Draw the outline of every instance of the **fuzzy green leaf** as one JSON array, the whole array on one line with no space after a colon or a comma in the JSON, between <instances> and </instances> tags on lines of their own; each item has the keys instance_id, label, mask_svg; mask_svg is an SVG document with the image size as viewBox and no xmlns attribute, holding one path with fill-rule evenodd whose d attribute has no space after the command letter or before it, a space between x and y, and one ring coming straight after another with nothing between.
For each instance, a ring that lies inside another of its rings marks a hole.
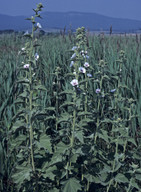
<instances>
[{"instance_id":1,"label":"fuzzy green leaf","mask_svg":"<svg viewBox=\"0 0 141 192\"><path fill-rule=\"evenodd\" d=\"M47 91L47 89L42 85L36 85L38 86L34 86L34 90L38 90Z\"/></svg>"},{"instance_id":2,"label":"fuzzy green leaf","mask_svg":"<svg viewBox=\"0 0 141 192\"><path fill-rule=\"evenodd\" d=\"M115 181L121 183L128 183L129 181L127 177L124 177L126 176L120 173L118 173L115 178Z\"/></svg>"},{"instance_id":3,"label":"fuzzy green leaf","mask_svg":"<svg viewBox=\"0 0 141 192\"><path fill-rule=\"evenodd\" d=\"M68 106L75 106L75 103L73 102L63 102L65 103L61 105L60 108Z\"/></svg>"},{"instance_id":4,"label":"fuzzy green leaf","mask_svg":"<svg viewBox=\"0 0 141 192\"><path fill-rule=\"evenodd\" d=\"M52 153L52 148L50 140L50 137L44 134L43 133L40 137L40 142L38 144L40 148L43 148L47 150L51 153Z\"/></svg>"},{"instance_id":5,"label":"fuzzy green leaf","mask_svg":"<svg viewBox=\"0 0 141 192\"><path fill-rule=\"evenodd\" d=\"M131 179L130 183L131 185L132 186L139 190L140 190L140 188L137 183L139 182L135 182L137 181L135 179Z\"/></svg>"},{"instance_id":6,"label":"fuzzy green leaf","mask_svg":"<svg viewBox=\"0 0 141 192\"><path fill-rule=\"evenodd\" d=\"M137 148L137 145L135 141L135 139L130 137L129 139L128 137L128 142L130 142L136 146Z\"/></svg>"},{"instance_id":7,"label":"fuzzy green leaf","mask_svg":"<svg viewBox=\"0 0 141 192\"><path fill-rule=\"evenodd\" d=\"M26 129L27 127L26 123L23 122L25 121L17 120L12 127L12 131L14 132L18 131L22 129Z\"/></svg>"},{"instance_id":8,"label":"fuzzy green leaf","mask_svg":"<svg viewBox=\"0 0 141 192\"><path fill-rule=\"evenodd\" d=\"M93 114L89 112L78 112L78 114L76 115L81 116L86 116L84 115L88 116Z\"/></svg>"},{"instance_id":9,"label":"fuzzy green leaf","mask_svg":"<svg viewBox=\"0 0 141 192\"><path fill-rule=\"evenodd\" d=\"M63 118L59 118L58 123L57 121L58 124L64 122L72 123L69 121L69 117L61 117Z\"/></svg>"},{"instance_id":10,"label":"fuzzy green leaf","mask_svg":"<svg viewBox=\"0 0 141 192\"><path fill-rule=\"evenodd\" d=\"M46 163L43 167L42 171L45 173L42 174L44 178L48 178L52 180L53 182L55 177L56 175L52 172L57 170L57 167L55 165L51 167L46 167Z\"/></svg>"},{"instance_id":11,"label":"fuzzy green leaf","mask_svg":"<svg viewBox=\"0 0 141 192\"><path fill-rule=\"evenodd\" d=\"M47 120L51 120L55 119L55 118L54 114L53 116L48 116L44 119Z\"/></svg>"},{"instance_id":12,"label":"fuzzy green leaf","mask_svg":"<svg viewBox=\"0 0 141 192\"><path fill-rule=\"evenodd\" d=\"M57 144L56 147L56 152L55 153L59 154L63 154L68 150L70 146L65 144L62 142L61 142Z\"/></svg>"},{"instance_id":13,"label":"fuzzy green leaf","mask_svg":"<svg viewBox=\"0 0 141 192\"><path fill-rule=\"evenodd\" d=\"M16 82L19 83L29 83L29 80L24 78L22 79L20 79Z\"/></svg>"},{"instance_id":14,"label":"fuzzy green leaf","mask_svg":"<svg viewBox=\"0 0 141 192\"><path fill-rule=\"evenodd\" d=\"M62 182L63 186L63 192L78 192L78 190L81 190L81 185L79 181L80 180L78 180L75 178L69 178L71 179L66 180L68 181Z\"/></svg>"},{"instance_id":15,"label":"fuzzy green leaf","mask_svg":"<svg viewBox=\"0 0 141 192\"><path fill-rule=\"evenodd\" d=\"M84 143L83 131L78 131L75 133L75 137L82 143Z\"/></svg>"},{"instance_id":16,"label":"fuzzy green leaf","mask_svg":"<svg viewBox=\"0 0 141 192\"><path fill-rule=\"evenodd\" d=\"M32 171L31 167L27 166L18 166L16 171L17 172L12 175L12 180L13 178L14 183L16 183L16 187L19 189L20 189L22 184L26 181L29 181L30 179L30 175Z\"/></svg>"},{"instance_id":17,"label":"fuzzy green leaf","mask_svg":"<svg viewBox=\"0 0 141 192\"><path fill-rule=\"evenodd\" d=\"M73 95L74 93L74 91L72 90L64 90L66 91L62 91L62 92L58 94L61 95L65 94L69 94Z\"/></svg>"},{"instance_id":18,"label":"fuzzy green leaf","mask_svg":"<svg viewBox=\"0 0 141 192\"><path fill-rule=\"evenodd\" d=\"M55 107L49 107L45 109L48 111L55 111Z\"/></svg>"},{"instance_id":19,"label":"fuzzy green leaf","mask_svg":"<svg viewBox=\"0 0 141 192\"><path fill-rule=\"evenodd\" d=\"M79 156L79 154L73 154L70 159L71 164L72 163L76 163L77 160Z\"/></svg>"},{"instance_id":20,"label":"fuzzy green leaf","mask_svg":"<svg viewBox=\"0 0 141 192\"><path fill-rule=\"evenodd\" d=\"M103 130L99 130L101 131L97 133L97 136L102 139L108 143L109 143L109 136L107 135L107 131Z\"/></svg>"},{"instance_id":21,"label":"fuzzy green leaf","mask_svg":"<svg viewBox=\"0 0 141 192\"><path fill-rule=\"evenodd\" d=\"M141 181L141 174L135 174L136 179L139 181Z\"/></svg>"},{"instance_id":22,"label":"fuzzy green leaf","mask_svg":"<svg viewBox=\"0 0 141 192\"><path fill-rule=\"evenodd\" d=\"M96 177L90 174L86 174L88 175L84 175L84 176L89 183L93 183L91 182L96 183L100 183L100 179L99 181L98 177Z\"/></svg>"}]
</instances>

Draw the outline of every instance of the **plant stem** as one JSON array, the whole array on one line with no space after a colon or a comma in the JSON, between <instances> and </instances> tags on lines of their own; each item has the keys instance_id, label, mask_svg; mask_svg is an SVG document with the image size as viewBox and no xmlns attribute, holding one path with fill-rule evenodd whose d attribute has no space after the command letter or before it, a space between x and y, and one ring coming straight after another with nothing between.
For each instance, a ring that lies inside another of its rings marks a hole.
<instances>
[{"instance_id":1,"label":"plant stem","mask_svg":"<svg viewBox=\"0 0 141 192\"><path fill-rule=\"evenodd\" d=\"M30 85L29 90L30 88L29 104L30 115L29 116L29 122L30 138L30 145L31 153L30 151L31 155L31 159L32 167L33 172L35 172L34 156L33 149L33 134L32 119L32 98L33 94L32 85L32 73L31 64L30 62L29 72L30 80L29 80L30 82L29 87ZM33 52L33 44L34 30L34 26L32 23L32 33L31 37L32 37L31 43L31 47L29 48L31 48L29 57L29 61L31 61Z\"/></svg>"},{"instance_id":2,"label":"plant stem","mask_svg":"<svg viewBox=\"0 0 141 192\"><path fill-rule=\"evenodd\" d=\"M85 113L87 112L88 99L87 95L88 89L88 82L87 73L85 73L85 81L86 79L85 89L86 93L85 98ZM86 49L85 47L85 51L88 51ZM85 63L86 61L86 56L85 58ZM85 115L85 119L87 116Z\"/></svg>"},{"instance_id":3,"label":"plant stem","mask_svg":"<svg viewBox=\"0 0 141 192\"><path fill-rule=\"evenodd\" d=\"M75 105L75 107L73 111L73 120L72 133L71 143L71 147L73 147L74 141L74 134L75 130L76 116L76 92L74 92L74 100L73 98Z\"/></svg>"}]
</instances>

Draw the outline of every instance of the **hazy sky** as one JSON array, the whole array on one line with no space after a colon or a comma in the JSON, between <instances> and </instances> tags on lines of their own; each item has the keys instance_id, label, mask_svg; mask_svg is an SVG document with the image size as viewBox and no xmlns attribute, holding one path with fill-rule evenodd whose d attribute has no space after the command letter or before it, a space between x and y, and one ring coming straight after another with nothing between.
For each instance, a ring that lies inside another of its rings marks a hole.
<instances>
[{"instance_id":1,"label":"hazy sky","mask_svg":"<svg viewBox=\"0 0 141 192\"><path fill-rule=\"evenodd\" d=\"M41 2L44 6L44 10L42 11L56 11L60 12L73 11L88 12L92 12L114 17L123 18L136 19L141 20L141 0L0 0L0 12L1 14L14 15L12 16L19 15L32 15L33 11L31 9L36 7L36 4Z\"/></svg>"}]
</instances>

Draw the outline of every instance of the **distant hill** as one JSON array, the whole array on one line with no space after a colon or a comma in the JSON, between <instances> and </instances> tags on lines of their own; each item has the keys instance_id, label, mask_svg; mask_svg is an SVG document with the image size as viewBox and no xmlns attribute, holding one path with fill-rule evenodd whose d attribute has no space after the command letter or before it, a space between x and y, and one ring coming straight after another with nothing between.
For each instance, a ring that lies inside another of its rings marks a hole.
<instances>
[{"instance_id":1,"label":"distant hill","mask_svg":"<svg viewBox=\"0 0 141 192\"><path fill-rule=\"evenodd\" d=\"M64 29L65 26L67 28L65 29L70 29L74 30L79 27L83 26L91 31L109 31L111 25L113 30L113 31L122 32L133 32L137 30L141 29L141 21L126 19L122 19L109 17L102 15L94 13L90 13L72 12L65 12L67 13L61 12L43 12L42 15L43 19L39 21L41 23L44 30L53 29L59 29L57 30ZM25 20L26 17L29 17L27 16L12 16L4 15L0 14L0 30L7 30L5 29L17 30L21 31L22 30L26 30L31 28L31 26L30 22Z\"/></svg>"}]
</instances>

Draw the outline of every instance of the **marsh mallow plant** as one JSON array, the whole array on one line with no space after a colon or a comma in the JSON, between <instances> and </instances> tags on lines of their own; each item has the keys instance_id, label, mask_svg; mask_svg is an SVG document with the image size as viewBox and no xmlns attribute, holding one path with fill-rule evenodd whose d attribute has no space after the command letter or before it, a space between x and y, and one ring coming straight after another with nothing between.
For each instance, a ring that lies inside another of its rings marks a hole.
<instances>
[{"instance_id":1,"label":"marsh mallow plant","mask_svg":"<svg viewBox=\"0 0 141 192\"><path fill-rule=\"evenodd\" d=\"M133 138L133 128L137 120L136 109L137 101L132 97L137 93L128 86L129 78L124 82L127 63L126 52L122 51L119 54L118 59L114 61L114 67L110 64L103 53L88 46L89 45L86 32L84 27L77 29L74 40L74 44L68 45L69 49L64 57L61 52L56 54L56 42L52 53L50 43L48 51L43 47L42 51L46 51L44 56L49 55L46 62L40 51L39 43L34 34L34 32L42 27L40 23L36 21L36 17L40 17L40 12L42 9L42 4L38 4L36 9L34 9L35 15L28 19L32 24L32 33L24 34L25 44L21 49L18 56L20 61L16 68L15 82L11 89L7 99L0 108L1 116L4 123L0 122L4 128L0 130L5 140L0 136L2 142L0 144L0 167L1 191L20 191L77 192L95 191L100 192L104 191L109 192L123 191L127 192L134 191L140 191L141 186L140 151L140 147L139 140ZM16 90L12 98L11 96L12 90ZM3 184L7 175L7 183ZM92 56L95 51L99 53ZM100 54L100 59L96 57ZM11 102L13 104L5 106ZM8 90L8 84L5 89ZM6 173L5 168L8 168ZM3 149L5 145L6 150Z\"/></svg>"}]
</instances>

